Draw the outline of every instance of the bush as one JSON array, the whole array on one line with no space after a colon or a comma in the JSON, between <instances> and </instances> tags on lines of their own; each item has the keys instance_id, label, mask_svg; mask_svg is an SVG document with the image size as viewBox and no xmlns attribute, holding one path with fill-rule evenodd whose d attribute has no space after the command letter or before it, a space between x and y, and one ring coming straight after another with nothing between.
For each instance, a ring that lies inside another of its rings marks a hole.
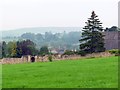
<instances>
[{"instance_id":1,"label":"bush","mask_svg":"<svg viewBox=\"0 0 120 90\"><path fill-rule=\"evenodd\" d=\"M115 54L116 56L120 55L120 50L118 49L113 49L108 51L112 54Z\"/></svg>"},{"instance_id":2,"label":"bush","mask_svg":"<svg viewBox=\"0 0 120 90\"><path fill-rule=\"evenodd\" d=\"M64 54L62 55L74 55L76 53L74 51L66 50Z\"/></svg>"},{"instance_id":3,"label":"bush","mask_svg":"<svg viewBox=\"0 0 120 90\"><path fill-rule=\"evenodd\" d=\"M52 61L52 56L50 56L52 55L48 56L48 59L51 63Z\"/></svg>"},{"instance_id":4,"label":"bush","mask_svg":"<svg viewBox=\"0 0 120 90\"><path fill-rule=\"evenodd\" d=\"M87 53L86 52L81 50L79 53L81 56L85 56Z\"/></svg>"}]
</instances>

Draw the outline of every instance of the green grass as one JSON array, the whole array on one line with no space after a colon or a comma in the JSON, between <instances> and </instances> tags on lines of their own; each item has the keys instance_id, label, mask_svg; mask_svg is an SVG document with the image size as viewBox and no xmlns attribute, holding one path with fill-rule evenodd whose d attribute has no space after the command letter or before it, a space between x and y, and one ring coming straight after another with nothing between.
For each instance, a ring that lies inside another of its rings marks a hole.
<instances>
[{"instance_id":1,"label":"green grass","mask_svg":"<svg viewBox=\"0 0 120 90\"><path fill-rule=\"evenodd\" d=\"M0 63L0 90L1 90L2 86L2 65Z\"/></svg>"},{"instance_id":2,"label":"green grass","mask_svg":"<svg viewBox=\"0 0 120 90\"><path fill-rule=\"evenodd\" d=\"M94 58L83 60L67 60L63 61L45 62L29 63L23 64L5 65L2 66L3 72L3 78L2 87L5 88L117 88L118 86L118 57L108 57L106 58Z\"/></svg>"}]
</instances>

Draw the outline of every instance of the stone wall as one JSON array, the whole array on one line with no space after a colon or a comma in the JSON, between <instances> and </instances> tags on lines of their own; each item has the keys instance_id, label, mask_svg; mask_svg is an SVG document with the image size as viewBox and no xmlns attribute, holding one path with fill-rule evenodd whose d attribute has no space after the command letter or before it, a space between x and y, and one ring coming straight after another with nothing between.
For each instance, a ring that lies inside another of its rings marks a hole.
<instances>
[{"instance_id":1,"label":"stone wall","mask_svg":"<svg viewBox=\"0 0 120 90\"><path fill-rule=\"evenodd\" d=\"M20 58L3 58L1 61L2 64L12 64L23 63L27 63L32 62L31 59L33 57L34 57L35 61L34 59L34 62L48 62L49 60L48 59L48 55L41 57L42 56L32 56L28 55L29 56L23 56ZM84 56L76 55L52 55L52 57L53 61L62 60L75 60L85 58L91 58L95 57L93 58L98 57L105 57L114 56L108 52L103 52L101 53L97 53L89 54L83 57Z\"/></svg>"},{"instance_id":2,"label":"stone wall","mask_svg":"<svg viewBox=\"0 0 120 90\"><path fill-rule=\"evenodd\" d=\"M22 58L3 58L2 60L2 64L13 64L26 62L28 61L23 61Z\"/></svg>"}]
</instances>

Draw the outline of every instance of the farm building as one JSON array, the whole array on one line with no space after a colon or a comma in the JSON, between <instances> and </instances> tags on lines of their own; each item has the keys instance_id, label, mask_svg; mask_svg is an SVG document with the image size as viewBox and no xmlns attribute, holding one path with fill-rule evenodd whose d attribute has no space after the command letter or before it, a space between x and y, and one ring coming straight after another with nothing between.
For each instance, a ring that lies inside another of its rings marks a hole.
<instances>
[{"instance_id":1,"label":"farm building","mask_svg":"<svg viewBox=\"0 0 120 90\"><path fill-rule=\"evenodd\" d=\"M120 36L120 31L106 31L104 32L105 38L104 36L105 40L105 46L106 50L117 49L119 49L119 41L120 37L119 34Z\"/></svg>"}]
</instances>

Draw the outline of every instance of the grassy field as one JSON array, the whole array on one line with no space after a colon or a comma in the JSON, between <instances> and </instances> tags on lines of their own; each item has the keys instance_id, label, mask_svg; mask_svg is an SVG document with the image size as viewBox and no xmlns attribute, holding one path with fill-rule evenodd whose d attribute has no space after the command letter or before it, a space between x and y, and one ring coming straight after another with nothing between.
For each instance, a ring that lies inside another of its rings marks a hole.
<instances>
[{"instance_id":1,"label":"grassy field","mask_svg":"<svg viewBox=\"0 0 120 90\"><path fill-rule=\"evenodd\" d=\"M0 63L0 90L1 90L2 86L2 65Z\"/></svg>"},{"instance_id":2,"label":"grassy field","mask_svg":"<svg viewBox=\"0 0 120 90\"><path fill-rule=\"evenodd\" d=\"M3 78L2 87L5 88L114 88L118 87L118 57L108 57L106 58L95 58L79 60L67 60L63 61L45 62L29 63L23 64L5 65L2 66L3 72Z\"/></svg>"}]
</instances>

